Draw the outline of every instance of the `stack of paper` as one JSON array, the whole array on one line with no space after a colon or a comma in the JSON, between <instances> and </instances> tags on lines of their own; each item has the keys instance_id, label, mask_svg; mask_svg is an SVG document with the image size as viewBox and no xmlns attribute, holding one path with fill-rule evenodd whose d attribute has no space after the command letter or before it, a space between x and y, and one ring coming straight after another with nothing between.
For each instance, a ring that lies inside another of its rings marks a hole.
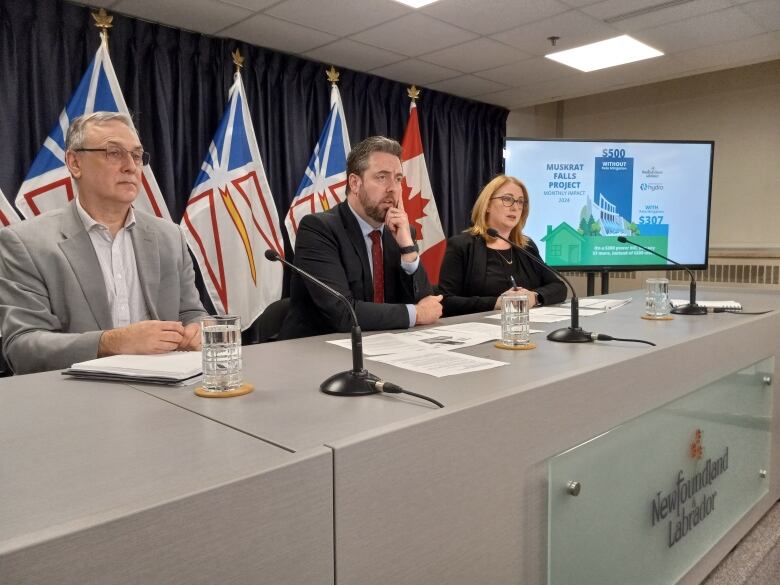
<instances>
[{"instance_id":1,"label":"stack of paper","mask_svg":"<svg viewBox=\"0 0 780 585\"><path fill-rule=\"evenodd\" d=\"M502 328L498 325L471 322L455 324L401 333L382 333L363 337L362 343L364 355L370 359L413 371L439 377L478 371L500 366L507 363L454 352L450 350L476 345L500 338ZM351 339L328 340L328 343L351 349Z\"/></svg>"},{"instance_id":2,"label":"stack of paper","mask_svg":"<svg viewBox=\"0 0 780 585\"><path fill-rule=\"evenodd\" d=\"M138 382L164 384L179 384L193 381L202 373L202 361L201 352L193 351L180 351L162 354L148 355L118 355L95 359L74 364L62 374L84 379L111 380L130 382Z\"/></svg>"}]
</instances>

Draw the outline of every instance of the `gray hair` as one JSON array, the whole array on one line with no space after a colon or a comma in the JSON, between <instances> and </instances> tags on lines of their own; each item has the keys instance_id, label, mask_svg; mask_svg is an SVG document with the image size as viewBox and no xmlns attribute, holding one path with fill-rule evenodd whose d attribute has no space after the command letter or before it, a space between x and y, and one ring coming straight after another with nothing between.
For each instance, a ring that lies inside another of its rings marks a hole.
<instances>
[{"instance_id":1,"label":"gray hair","mask_svg":"<svg viewBox=\"0 0 780 585\"><path fill-rule=\"evenodd\" d=\"M73 150L84 147L88 127L92 125L98 125L113 121L118 121L126 125L137 134L135 127L131 118L128 114L117 112L98 111L93 113L80 116L72 120L68 129L66 137L66 149Z\"/></svg>"},{"instance_id":2,"label":"gray hair","mask_svg":"<svg viewBox=\"0 0 780 585\"><path fill-rule=\"evenodd\" d=\"M361 177L368 167L371 154L378 152L390 154L395 156L401 159L402 149L400 144L395 140L382 136L372 136L365 139L355 146L350 152L347 159L346 168L347 177L353 173Z\"/></svg>"}]
</instances>

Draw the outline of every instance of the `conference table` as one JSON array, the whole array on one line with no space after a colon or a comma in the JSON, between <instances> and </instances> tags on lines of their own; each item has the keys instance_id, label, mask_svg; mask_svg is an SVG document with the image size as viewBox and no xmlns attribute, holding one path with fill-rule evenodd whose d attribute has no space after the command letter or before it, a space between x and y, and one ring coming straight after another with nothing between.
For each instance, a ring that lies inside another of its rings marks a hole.
<instances>
[{"instance_id":1,"label":"conference table","mask_svg":"<svg viewBox=\"0 0 780 585\"><path fill-rule=\"evenodd\" d=\"M771 410L763 418L771 446L761 497L689 562L677 583L698 583L780 497L780 401L772 379L780 352L780 299L763 291L699 289L699 299L738 299L747 311L773 310L761 315L721 313L656 321L643 320L644 302L642 291L606 296L633 300L620 308L580 319L582 328L617 337L651 340L656 346L619 341L572 344L552 343L541 334L531 335L537 347L529 351L505 351L488 342L456 351L507 363L494 369L437 378L366 359L365 366L377 376L444 403L445 409L407 395L329 396L317 390L325 378L352 365L349 350L325 342L346 337L340 334L244 347L244 379L256 386L253 393L230 399L203 399L193 394L193 388L69 381L56 372L0 380L0 486L8 497L0 506L0 582L27 583L193 583L474 584L544 584L552 574L548 545L550 538L550 463L554 458L675 401L761 363L771 396ZM445 319L441 323L485 322L486 313ZM532 324L548 332L567 323Z\"/></svg>"}]
</instances>

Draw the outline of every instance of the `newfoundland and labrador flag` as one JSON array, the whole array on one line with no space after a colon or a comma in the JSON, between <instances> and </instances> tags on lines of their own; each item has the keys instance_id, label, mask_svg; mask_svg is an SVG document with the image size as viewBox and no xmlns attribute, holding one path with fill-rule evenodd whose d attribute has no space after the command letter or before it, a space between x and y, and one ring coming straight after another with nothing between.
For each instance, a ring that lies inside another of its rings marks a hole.
<instances>
[{"instance_id":1,"label":"newfoundland and labrador flag","mask_svg":"<svg viewBox=\"0 0 780 585\"><path fill-rule=\"evenodd\" d=\"M403 206L408 216L410 224L416 231L416 237L420 252L420 259L432 284L438 284L440 267L446 247L446 241L430 183L424 156L416 104L412 100L409 118L402 142L402 165L404 176L402 187Z\"/></svg>"},{"instance_id":2,"label":"newfoundland and labrador flag","mask_svg":"<svg viewBox=\"0 0 780 585\"><path fill-rule=\"evenodd\" d=\"M334 82L331 91L330 102L331 108L318 142L315 147L301 182L285 219L285 225L293 249L300 220L306 215L326 210L336 205L345 199L345 191L347 183L346 170L346 159L351 148L342 104L339 91Z\"/></svg>"},{"instance_id":3,"label":"newfoundland and labrador flag","mask_svg":"<svg viewBox=\"0 0 780 585\"><path fill-rule=\"evenodd\" d=\"M71 120L81 115L101 111L129 113L110 59L107 43L104 39L79 84L33 162L15 200L16 206L27 219L46 211L63 206L75 197L76 185L71 178L65 163L65 138ZM170 220L170 215L150 167L143 167L142 187L134 204L136 208Z\"/></svg>"},{"instance_id":4,"label":"newfoundland and labrador flag","mask_svg":"<svg viewBox=\"0 0 780 585\"><path fill-rule=\"evenodd\" d=\"M20 221L19 217L8 200L6 198L1 189L0 191L0 228L1 228Z\"/></svg>"},{"instance_id":5,"label":"newfoundland and labrador flag","mask_svg":"<svg viewBox=\"0 0 780 585\"><path fill-rule=\"evenodd\" d=\"M198 262L206 288L218 313L241 316L242 329L247 329L269 304L282 296L282 263L268 261L263 254L269 248L283 256L283 247L277 212L267 180L251 120L240 75L236 73L225 111L210 145L190 196L181 224L187 237L188 243Z\"/></svg>"}]
</instances>

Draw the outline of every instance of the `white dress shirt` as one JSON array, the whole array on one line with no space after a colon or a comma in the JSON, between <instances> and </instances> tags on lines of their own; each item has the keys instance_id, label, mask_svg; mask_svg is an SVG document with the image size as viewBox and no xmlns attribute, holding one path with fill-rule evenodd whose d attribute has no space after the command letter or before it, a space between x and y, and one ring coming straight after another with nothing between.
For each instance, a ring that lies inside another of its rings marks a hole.
<instances>
[{"instance_id":1,"label":"white dress shirt","mask_svg":"<svg viewBox=\"0 0 780 585\"><path fill-rule=\"evenodd\" d=\"M132 207L129 211L124 225L112 239L109 227L94 220L83 208L77 198L76 204L77 210L95 250L104 280L113 324L115 328L146 320L150 317L141 288L132 239L130 231L135 227L135 218Z\"/></svg>"}]
</instances>

